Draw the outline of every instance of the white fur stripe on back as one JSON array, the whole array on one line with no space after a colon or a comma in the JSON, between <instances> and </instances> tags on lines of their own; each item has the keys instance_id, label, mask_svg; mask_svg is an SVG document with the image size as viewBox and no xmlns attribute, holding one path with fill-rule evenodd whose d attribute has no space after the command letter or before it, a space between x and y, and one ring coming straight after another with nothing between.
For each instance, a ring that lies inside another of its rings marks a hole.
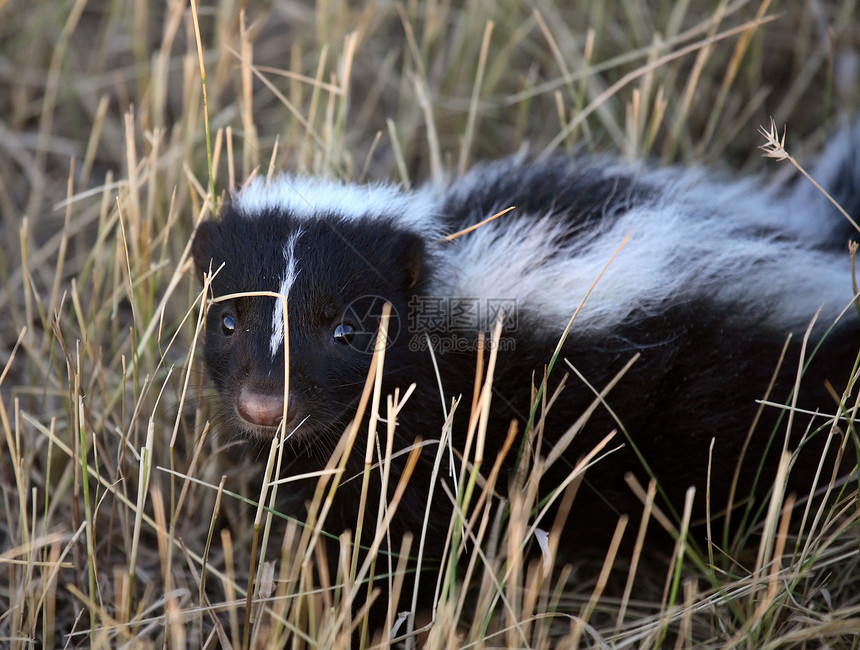
<instances>
[{"instance_id":1,"label":"white fur stripe on back","mask_svg":"<svg viewBox=\"0 0 860 650\"><path fill-rule=\"evenodd\" d=\"M564 241L566 224L550 211L497 220L445 246L443 263L457 272L442 276L442 283L432 289L436 294L514 300L520 310L538 315L549 333L559 334L600 272L627 235L630 239L595 287L573 325L576 333L610 332L634 313L656 313L699 296L753 315L779 331L802 333L819 307L824 307L817 326L826 328L853 298L848 251L816 249L840 223L837 216L811 202L788 201L752 181L712 182L702 170L683 170L638 171L639 182L660 190L660 197L639 205L632 205L612 222ZM488 165L480 176L467 177L452 191L479 194L482 183L495 172L494 165ZM487 215L475 215L476 222Z\"/></svg>"}]
</instances>

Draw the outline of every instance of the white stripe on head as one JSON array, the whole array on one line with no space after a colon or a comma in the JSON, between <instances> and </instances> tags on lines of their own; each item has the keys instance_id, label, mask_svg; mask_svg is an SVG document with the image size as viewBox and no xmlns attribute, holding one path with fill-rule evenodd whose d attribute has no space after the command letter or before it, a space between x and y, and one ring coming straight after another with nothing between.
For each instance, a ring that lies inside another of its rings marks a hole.
<instances>
[{"instance_id":1,"label":"white stripe on head","mask_svg":"<svg viewBox=\"0 0 860 650\"><path fill-rule=\"evenodd\" d=\"M378 184L357 185L322 179L284 175L271 179L267 184L266 179L259 177L254 179L233 198L233 207L250 219L270 211L282 211L299 220L308 220L331 214L346 220L369 218L391 219L403 227L423 235L429 240L441 238L438 219L439 200L438 193L432 188L426 186L411 192L405 192L392 185Z\"/></svg>"},{"instance_id":2,"label":"white stripe on head","mask_svg":"<svg viewBox=\"0 0 860 650\"><path fill-rule=\"evenodd\" d=\"M275 299L275 305L272 320L272 336L270 340L270 350L273 360L284 341L284 302L288 297L291 288L299 272L296 262L295 247L298 238L303 234L303 230L299 228L290 235L283 249L283 253L286 263L286 268L278 291L281 297Z\"/></svg>"}]
</instances>

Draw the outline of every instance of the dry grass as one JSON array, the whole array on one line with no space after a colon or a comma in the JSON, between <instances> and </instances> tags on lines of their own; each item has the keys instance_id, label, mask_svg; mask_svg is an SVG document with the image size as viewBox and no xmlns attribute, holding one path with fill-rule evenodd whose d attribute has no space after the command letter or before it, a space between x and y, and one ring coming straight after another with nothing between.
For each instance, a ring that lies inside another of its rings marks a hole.
<instances>
[{"instance_id":1,"label":"dry grass","mask_svg":"<svg viewBox=\"0 0 860 650\"><path fill-rule=\"evenodd\" d=\"M0 647L282 647L345 647L350 638L349 602L374 574L398 584L396 558L361 564L344 539L338 575L313 574L320 526L279 523L260 503L261 473L233 466L206 422L215 409L197 355L202 303L188 263L188 242L196 222L210 216L226 190L250 176L286 169L350 179L390 179L408 185L463 170L476 160L515 151L527 141L536 150L560 147L679 162L727 163L746 173L776 166L760 157L758 125L788 123L793 158L808 161L843 112L856 108L860 20L852 0L677 2L620 1L454 2L369 3L283 1L266 7L223 0L196 8L180 0L166 2L0 1L0 505ZM439 573L440 604L434 625L421 639L429 647L721 646L758 648L797 645L856 647L860 621L856 484L834 487L833 506L811 511L775 490L758 553L749 564L735 563L729 545L699 553L681 541L667 576L616 562L611 547L604 561L545 572L543 560L554 557L556 537L534 562L524 551L535 496L528 483L516 492L504 527L484 507L499 468L475 446L473 472L462 477L458 501L469 518L452 526L451 559ZM326 483L339 480L337 455L320 485L317 524L325 518ZM788 536L788 520L804 525L802 539ZM634 535L639 522L620 522L619 534ZM368 381L367 400L384 400ZM397 634L424 625L408 620ZM637 488L653 502L654 487Z\"/></svg>"}]
</instances>

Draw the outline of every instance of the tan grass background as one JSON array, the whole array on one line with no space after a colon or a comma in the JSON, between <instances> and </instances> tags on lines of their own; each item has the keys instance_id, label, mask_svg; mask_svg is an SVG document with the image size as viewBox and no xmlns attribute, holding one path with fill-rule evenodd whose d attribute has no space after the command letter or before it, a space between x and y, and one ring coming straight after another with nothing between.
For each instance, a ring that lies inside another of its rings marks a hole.
<instances>
[{"instance_id":1,"label":"tan grass background","mask_svg":"<svg viewBox=\"0 0 860 650\"><path fill-rule=\"evenodd\" d=\"M232 187L254 173L284 170L355 180L387 180L409 186L458 174L475 162L531 147L614 154L666 164L710 164L739 174L786 178L795 170L761 157L759 125L787 125L786 147L804 166L860 101L860 17L854 0L693 1L597 0L343 2L190 2L0 0L0 474L0 647L56 647L345 647L351 635L344 605L318 596L309 566L287 552L260 573L274 596L247 600L254 508L228 492L256 499L255 477L218 450L228 443L205 427L215 404L203 378L196 335L201 302L188 265L188 243L194 227ZM496 591L488 578L505 563L478 565L468 578L475 591L507 595L464 608L462 596L441 607L432 631L420 639L430 647L567 646L710 647L856 646L860 622L856 485L821 520L810 540L792 548L768 539L776 567L718 562L703 574L693 566L650 579L651 586L609 597L600 581L578 579L577 565L547 579L531 564ZM299 529L291 527L287 540L298 545ZM277 558L281 540L268 541Z\"/></svg>"}]
</instances>

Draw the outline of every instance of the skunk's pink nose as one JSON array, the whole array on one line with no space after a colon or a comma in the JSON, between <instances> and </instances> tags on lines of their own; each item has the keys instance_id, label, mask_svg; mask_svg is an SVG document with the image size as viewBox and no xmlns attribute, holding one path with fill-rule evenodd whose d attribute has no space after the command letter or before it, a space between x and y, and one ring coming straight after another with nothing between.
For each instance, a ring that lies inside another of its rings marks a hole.
<instances>
[{"instance_id":1,"label":"skunk's pink nose","mask_svg":"<svg viewBox=\"0 0 860 650\"><path fill-rule=\"evenodd\" d=\"M257 390L246 386L241 389L237 405L237 409L240 416L249 423L256 425L270 427L276 427L281 421L284 409L283 392L273 392Z\"/></svg>"}]
</instances>

